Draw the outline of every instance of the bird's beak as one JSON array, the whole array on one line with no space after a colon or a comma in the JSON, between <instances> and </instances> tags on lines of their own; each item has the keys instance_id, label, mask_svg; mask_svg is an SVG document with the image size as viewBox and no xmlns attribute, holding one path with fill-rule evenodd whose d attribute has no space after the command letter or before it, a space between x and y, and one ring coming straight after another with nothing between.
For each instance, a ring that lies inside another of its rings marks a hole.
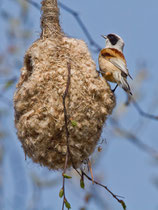
<instances>
[{"instance_id":1,"label":"bird's beak","mask_svg":"<svg viewBox=\"0 0 158 210\"><path fill-rule=\"evenodd\" d=\"M107 39L107 36L103 35L100 35L105 39Z\"/></svg>"}]
</instances>

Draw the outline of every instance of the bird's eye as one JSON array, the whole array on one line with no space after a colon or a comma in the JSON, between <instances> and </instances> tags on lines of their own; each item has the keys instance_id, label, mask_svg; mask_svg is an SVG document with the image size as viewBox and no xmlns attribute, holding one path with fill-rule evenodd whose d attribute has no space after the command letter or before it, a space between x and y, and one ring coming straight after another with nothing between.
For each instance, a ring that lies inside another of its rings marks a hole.
<instances>
[{"instance_id":1,"label":"bird's eye","mask_svg":"<svg viewBox=\"0 0 158 210\"><path fill-rule=\"evenodd\" d=\"M113 46L114 45L118 42L118 37L112 34L109 34L107 37Z\"/></svg>"}]
</instances>

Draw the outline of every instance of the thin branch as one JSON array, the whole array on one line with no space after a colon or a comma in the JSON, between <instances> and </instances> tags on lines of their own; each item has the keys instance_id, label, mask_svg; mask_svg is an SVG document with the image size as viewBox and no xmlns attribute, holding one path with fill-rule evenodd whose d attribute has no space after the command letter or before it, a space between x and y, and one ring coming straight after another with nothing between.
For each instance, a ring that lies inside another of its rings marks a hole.
<instances>
[{"instance_id":1,"label":"thin branch","mask_svg":"<svg viewBox=\"0 0 158 210\"><path fill-rule=\"evenodd\" d=\"M140 115L146 118L153 119L154 120L158 120L158 116L154 115L144 112L137 102L132 98L131 102L132 102L134 106Z\"/></svg>"},{"instance_id":2,"label":"thin branch","mask_svg":"<svg viewBox=\"0 0 158 210\"><path fill-rule=\"evenodd\" d=\"M143 111L139 104L137 102L134 98L134 97L129 96L128 95L127 100L125 103L126 106L129 106L132 102L135 108L139 114L140 115L146 118L154 120L158 120L158 116L151 114L148 113Z\"/></svg>"},{"instance_id":3,"label":"thin branch","mask_svg":"<svg viewBox=\"0 0 158 210\"><path fill-rule=\"evenodd\" d=\"M74 16L74 17L81 28L83 32L89 41L90 45L94 46L98 52L102 49L101 48L94 40L89 32L87 28L81 19L78 13L65 5L64 4L59 2L59 6L63 9L69 13L73 16Z\"/></svg>"},{"instance_id":4,"label":"thin branch","mask_svg":"<svg viewBox=\"0 0 158 210\"><path fill-rule=\"evenodd\" d=\"M66 132L67 144L70 142L68 142L69 138L68 123L67 111L65 101L68 94L68 92L70 84L71 71L71 67L70 63L67 63L68 75L67 84L66 89L63 96L63 100L64 112L65 128Z\"/></svg>"},{"instance_id":5,"label":"thin branch","mask_svg":"<svg viewBox=\"0 0 158 210\"><path fill-rule=\"evenodd\" d=\"M158 151L157 151L148 145L144 143L136 136L135 136L134 132L128 131L126 129L122 128L121 127L118 122L114 119L111 118L110 121L111 121L113 126L115 126L114 130L116 130L119 134L120 136L125 138L129 140L129 141L135 145L140 149L153 157L153 158L158 159Z\"/></svg>"},{"instance_id":6,"label":"thin branch","mask_svg":"<svg viewBox=\"0 0 158 210\"><path fill-rule=\"evenodd\" d=\"M66 171L68 160L69 156L70 157L72 165L75 170L80 176L82 179L83 180L84 180L84 176L93 183L102 187L108 191L113 197L114 198L121 204L124 210L126 209L126 206L124 201L118 198L121 196L115 195L110 189L109 191L108 187L96 181L92 178L91 178L83 171L81 171L81 173L77 170L73 162L73 160L70 152L69 145L69 138L68 123L68 119L66 106L65 101L68 94L68 92L70 84L71 72L71 67L69 62L67 65L68 71L68 75L67 84L65 92L63 96L64 116L65 124L66 137L67 145L67 149L65 161L65 164L63 172L63 187L62 185L63 193L63 199L62 210L64 210L65 202L67 202L66 196L65 193L65 179L64 175Z\"/></svg>"},{"instance_id":7,"label":"thin branch","mask_svg":"<svg viewBox=\"0 0 158 210\"><path fill-rule=\"evenodd\" d=\"M94 180L92 180L92 178L87 175L83 170L81 170L81 174L76 168L74 168L77 173L78 173L81 178L82 178L83 174L89 181L96 183L94 184L98 185L102 187L111 194L113 198L117 200L122 206L124 210L126 209L126 206L124 201L118 198L119 197L121 196L115 195L111 190L110 191L108 187Z\"/></svg>"},{"instance_id":8,"label":"thin branch","mask_svg":"<svg viewBox=\"0 0 158 210\"><path fill-rule=\"evenodd\" d=\"M65 91L63 96L63 100L64 114L65 127L66 135L66 141L67 149L66 153L65 162L64 169L62 174L63 178L63 187L62 185L63 193L63 199L62 210L64 210L65 203L67 202L66 196L65 193L65 177L64 177L67 167L69 155L69 138L68 123L68 119L66 105L65 100L66 102L66 97L67 97L70 84L71 72L71 67L70 63L67 63L68 75L67 83Z\"/></svg>"}]
</instances>

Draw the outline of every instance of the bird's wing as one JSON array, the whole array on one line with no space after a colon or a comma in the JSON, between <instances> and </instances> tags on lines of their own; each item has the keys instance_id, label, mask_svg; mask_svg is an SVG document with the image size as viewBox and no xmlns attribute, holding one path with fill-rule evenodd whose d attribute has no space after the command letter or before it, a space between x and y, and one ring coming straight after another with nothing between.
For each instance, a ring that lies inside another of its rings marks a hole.
<instances>
[{"instance_id":1,"label":"bird's wing","mask_svg":"<svg viewBox=\"0 0 158 210\"><path fill-rule=\"evenodd\" d=\"M122 76L126 77L129 76L132 80L132 78L129 73L127 67L126 63L124 62L125 61L119 58L111 57L109 60L112 64L121 70L123 74L122 75Z\"/></svg>"}]
</instances>

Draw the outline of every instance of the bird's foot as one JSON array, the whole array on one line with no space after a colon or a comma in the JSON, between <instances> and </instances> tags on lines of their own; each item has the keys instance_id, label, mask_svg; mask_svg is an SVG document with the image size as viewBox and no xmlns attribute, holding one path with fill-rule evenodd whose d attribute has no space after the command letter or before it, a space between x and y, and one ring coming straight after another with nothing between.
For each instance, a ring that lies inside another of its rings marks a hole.
<instances>
[{"instance_id":1,"label":"bird's foot","mask_svg":"<svg viewBox=\"0 0 158 210\"><path fill-rule=\"evenodd\" d=\"M118 86L118 83L112 91L114 93Z\"/></svg>"}]
</instances>

